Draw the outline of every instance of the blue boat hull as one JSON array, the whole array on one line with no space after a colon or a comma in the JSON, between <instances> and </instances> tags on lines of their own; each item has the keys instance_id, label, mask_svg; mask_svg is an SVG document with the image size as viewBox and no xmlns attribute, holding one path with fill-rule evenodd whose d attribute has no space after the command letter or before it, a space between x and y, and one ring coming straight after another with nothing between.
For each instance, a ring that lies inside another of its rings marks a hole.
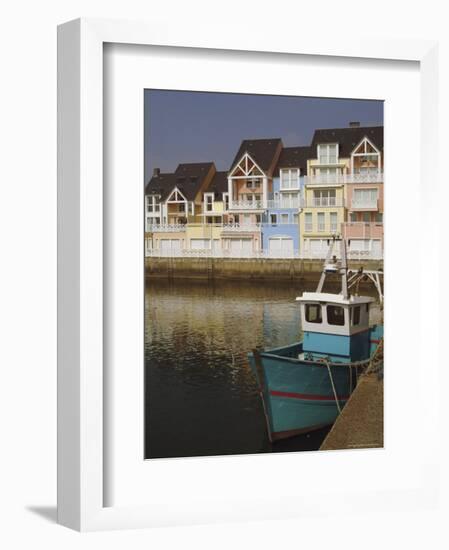
<instances>
[{"instance_id":1,"label":"blue boat hull","mask_svg":"<svg viewBox=\"0 0 449 550\"><path fill-rule=\"evenodd\" d=\"M291 346L247 354L253 372L257 379L264 407L269 438L273 441L311 431L334 423L339 413L349 398L356 385L357 371L356 367L330 365L332 380L325 362L300 360L297 356L303 352L303 342L298 342ZM373 329L371 338L372 344L369 354L372 355L382 334L381 329ZM340 358L341 363L347 363L352 359Z\"/></svg>"}]
</instances>

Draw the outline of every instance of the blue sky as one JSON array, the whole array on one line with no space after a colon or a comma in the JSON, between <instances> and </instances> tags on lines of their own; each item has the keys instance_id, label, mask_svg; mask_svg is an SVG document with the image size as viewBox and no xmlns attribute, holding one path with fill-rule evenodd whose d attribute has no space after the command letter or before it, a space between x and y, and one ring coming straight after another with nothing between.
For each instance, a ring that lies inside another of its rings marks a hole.
<instances>
[{"instance_id":1,"label":"blue sky","mask_svg":"<svg viewBox=\"0 0 449 550\"><path fill-rule=\"evenodd\" d=\"M173 172L178 164L184 162L201 162L214 161L218 170L228 170L242 139L281 137L285 146L308 145L316 128L346 127L350 121L360 121L361 125L383 125L383 101L276 96L154 90L145 90L144 94L145 172L145 183L150 179L154 167L160 168L162 172Z\"/></svg>"}]
</instances>

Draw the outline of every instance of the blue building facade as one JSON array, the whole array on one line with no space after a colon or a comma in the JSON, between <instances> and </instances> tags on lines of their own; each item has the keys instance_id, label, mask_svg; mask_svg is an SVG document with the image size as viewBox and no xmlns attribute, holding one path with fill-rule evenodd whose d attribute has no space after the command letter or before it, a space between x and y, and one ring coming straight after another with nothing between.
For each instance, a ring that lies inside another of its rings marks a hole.
<instances>
[{"instance_id":1,"label":"blue building facade","mask_svg":"<svg viewBox=\"0 0 449 550\"><path fill-rule=\"evenodd\" d=\"M262 234L262 247L264 251L273 255L279 254L281 256L286 257L298 255L300 246L300 234L299 215L304 183L303 170L298 166L281 168L278 173L273 179L273 191L268 201L268 208L263 217Z\"/></svg>"}]
</instances>

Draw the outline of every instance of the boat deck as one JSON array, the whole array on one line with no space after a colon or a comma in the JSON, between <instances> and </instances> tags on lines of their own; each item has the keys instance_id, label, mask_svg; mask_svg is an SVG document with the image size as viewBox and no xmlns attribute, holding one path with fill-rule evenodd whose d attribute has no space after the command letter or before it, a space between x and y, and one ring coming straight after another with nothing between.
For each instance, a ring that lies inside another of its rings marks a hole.
<instances>
[{"instance_id":1,"label":"boat deck","mask_svg":"<svg viewBox=\"0 0 449 550\"><path fill-rule=\"evenodd\" d=\"M331 450L365 448L383 448L383 379L378 379L377 374L369 374L361 377L356 388L322 444L319 450Z\"/></svg>"}]
</instances>

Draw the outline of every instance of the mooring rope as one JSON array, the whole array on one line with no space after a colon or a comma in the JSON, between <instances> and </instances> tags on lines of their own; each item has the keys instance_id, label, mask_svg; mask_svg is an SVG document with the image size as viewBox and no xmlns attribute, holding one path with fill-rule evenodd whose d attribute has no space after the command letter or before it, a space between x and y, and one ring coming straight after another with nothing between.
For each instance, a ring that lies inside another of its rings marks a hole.
<instances>
[{"instance_id":1,"label":"mooring rope","mask_svg":"<svg viewBox=\"0 0 449 550\"><path fill-rule=\"evenodd\" d=\"M333 379L329 362L325 360L325 363L327 367L331 383L334 395L335 400L339 414L341 413L341 409Z\"/></svg>"}]
</instances>

